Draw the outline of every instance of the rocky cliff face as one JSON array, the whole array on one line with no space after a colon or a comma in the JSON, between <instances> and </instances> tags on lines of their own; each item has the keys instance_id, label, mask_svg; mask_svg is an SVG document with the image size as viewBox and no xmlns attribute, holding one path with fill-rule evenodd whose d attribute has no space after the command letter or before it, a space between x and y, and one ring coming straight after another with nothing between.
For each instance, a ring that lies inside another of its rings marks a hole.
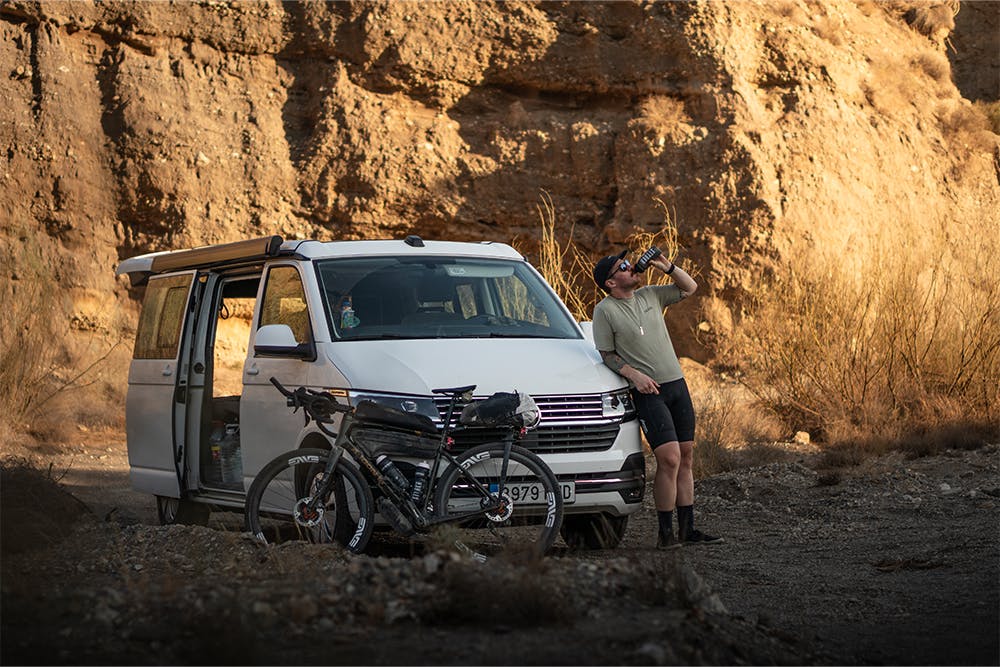
<instances>
[{"instance_id":1,"label":"rocky cliff face","mask_svg":"<svg viewBox=\"0 0 1000 667\"><path fill-rule=\"evenodd\" d=\"M271 234L325 239L395 237L414 232L430 238L517 240L531 253L542 191L552 197L559 234L595 254L618 246L635 230L657 231L667 209L675 214L682 244L713 298L685 306L684 326L728 327L741 299L776 259L800 252L843 256L846 267L863 267L874 234L895 236L918 246L932 229L971 234L996 232L1000 207L997 140L954 84L945 44L955 3L872 3L843 0L748 3L398 2L288 4L206 0L192 3L7 2L0 6L0 73L4 78L0 123L0 230L9 286L16 284L23 245L37 246L71 301L72 320L98 330L116 327L110 296L131 313L126 285L112 277L117 260L135 254ZM961 52L963 72L997 71L994 53Z\"/></svg>"}]
</instances>

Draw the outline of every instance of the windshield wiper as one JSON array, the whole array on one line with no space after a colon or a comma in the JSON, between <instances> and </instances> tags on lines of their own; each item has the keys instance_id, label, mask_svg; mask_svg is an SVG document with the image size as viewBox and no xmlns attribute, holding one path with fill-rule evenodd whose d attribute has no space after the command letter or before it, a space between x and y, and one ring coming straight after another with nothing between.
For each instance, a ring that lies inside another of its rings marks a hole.
<instances>
[{"instance_id":1,"label":"windshield wiper","mask_svg":"<svg viewBox=\"0 0 1000 667\"><path fill-rule=\"evenodd\" d=\"M390 333L384 333L382 334L374 334L363 336L349 336L340 338L339 341L364 341L377 340L398 339L402 340L416 338L415 336Z\"/></svg>"},{"instance_id":2,"label":"windshield wiper","mask_svg":"<svg viewBox=\"0 0 1000 667\"><path fill-rule=\"evenodd\" d=\"M521 333L503 333L495 332L471 333L466 333L454 337L461 338L522 338L545 339L553 339L558 337L551 335Z\"/></svg>"}]
</instances>

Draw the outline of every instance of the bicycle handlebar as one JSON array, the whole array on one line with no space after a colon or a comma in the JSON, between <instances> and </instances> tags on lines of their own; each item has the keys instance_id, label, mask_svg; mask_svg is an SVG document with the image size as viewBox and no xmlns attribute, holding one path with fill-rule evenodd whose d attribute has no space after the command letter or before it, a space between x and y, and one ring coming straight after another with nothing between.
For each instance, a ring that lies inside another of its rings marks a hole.
<instances>
[{"instance_id":1,"label":"bicycle handlebar","mask_svg":"<svg viewBox=\"0 0 1000 667\"><path fill-rule=\"evenodd\" d=\"M302 386L291 392L273 376L269 380L281 394L286 397L288 407L297 409L302 406L307 418L311 418L320 423L327 423L331 421L330 416L334 413L348 413L353 410L352 406L339 404L335 397L326 392L315 391Z\"/></svg>"},{"instance_id":2,"label":"bicycle handlebar","mask_svg":"<svg viewBox=\"0 0 1000 667\"><path fill-rule=\"evenodd\" d=\"M281 393L287 397L292 397L293 393L285 388L277 379L278 378L271 376L270 381L278 390Z\"/></svg>"}]
</instances>

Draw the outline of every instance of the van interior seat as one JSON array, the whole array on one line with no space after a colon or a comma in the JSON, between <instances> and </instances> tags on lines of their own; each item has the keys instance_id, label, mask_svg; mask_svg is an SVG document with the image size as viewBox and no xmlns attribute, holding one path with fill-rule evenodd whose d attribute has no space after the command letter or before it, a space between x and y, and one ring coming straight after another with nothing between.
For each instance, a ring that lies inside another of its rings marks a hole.
<instances>
[{"instance_id":1,"label":"van interior seat","mask_svg":"<svg viewBox=\"0 0 1000 667\"><path fill-rule=\"evenodd\" d=\"M398 276L374 273L366 277L355 286L351 293L354 310L360 321L360 326L399 325L404 312L410 309L407 305L412 296L401 289Z\"/></svg>"},{"instance_id":2,"label":"van interior seat","mask_svg":"<svg viewBox=\"0 0 1000 667\"><path fill-rule=\"evenodd\" d=\"M454 312L454 303L455 291L453 283L445 276L432 274L423 276L417 286L416 293L417 308L415 312L405 315L402 321L403 325L435 324L464 319L460 313Z\"/></svg>"}]
</instances>

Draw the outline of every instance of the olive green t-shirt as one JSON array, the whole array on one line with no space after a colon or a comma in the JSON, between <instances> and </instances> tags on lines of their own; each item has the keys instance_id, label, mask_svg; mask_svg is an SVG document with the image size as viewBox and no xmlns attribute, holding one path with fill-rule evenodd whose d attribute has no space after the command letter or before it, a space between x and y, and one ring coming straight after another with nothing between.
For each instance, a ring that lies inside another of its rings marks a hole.
<instances>
[{"instance_id":1,"label":"olive green t-shirt","mask_svg":"<svg viewBox=\"0 0 1000 667\"><path fill-rule=\"evenodd\" d=\"M663 308L678 302L683 298L680 288L675 285L654 285L638 288L629 299L619 299L609 295L596 305L594 310L592 331L597 350L604 352L615 352L634 368L644 373L660 384L682 378L683 374L663 317Z\"/></svg>"}]
</instances>

